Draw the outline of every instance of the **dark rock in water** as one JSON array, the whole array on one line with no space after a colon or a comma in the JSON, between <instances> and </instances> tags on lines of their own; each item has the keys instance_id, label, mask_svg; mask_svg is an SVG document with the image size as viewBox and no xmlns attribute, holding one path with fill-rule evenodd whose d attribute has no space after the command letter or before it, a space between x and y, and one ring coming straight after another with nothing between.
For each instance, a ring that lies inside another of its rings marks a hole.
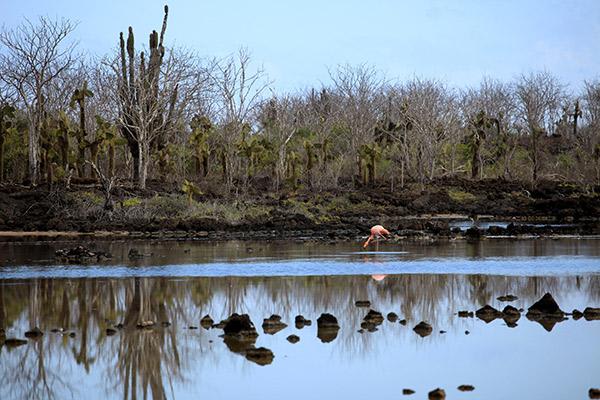
<instances>
[{"instance_id":1,"label":"dark rock in water","mask_svg":"<svg viewBox=\"0 0 600 400\"><path fill-rule=\"evenodd\" d=\"M506 295L498 297L497 300L503 302L511 302L517 300L518 298L517 296L510 294L508 295Z\"/></svg>"},{"instance_id":2,"label":"dark rock in water","mask_svg":"<svg viewBox=\"0 0 600 400\"><path fill-rule=\"evenodd\" d=\"M213 326L214 322L212 318L207 313L200 321L200 326L207 330L211 328Z\"/></svg>"},{"instance_id":3,"label":"dark rock in water","mask_svg":"<svg viewBox=\"0 0 600 400\"><path fill-rule=\"evenodd\" d=\"M139 329L150 329L154 327L155 323L154 321L149 320L147 321L142 321L140 322L135 326Z\"/></svg>"},{"instance_id":4,"label":"dark rock in water","mask_svg":"<svg viewBox=\"0 0 600 400\"><path fill-rule=\"evenodd\" d=\"M291 343L294 344L300 341L300 338L296 335L292 334L287 337L286 340Z\"/></svg>"},{"instance_id":5,"label":"dark rock in water","mask_svg":"<svg viewBox=\"0 0 600 400\"><path fill-rule=\"evenodd\" d=\"M530 306L528 310L528 314L553 314L557 315L564 316L564 312L560 308L550 293L546 293L543 297L531 306Z\"/></svg>"},{"instance_id":6,"label":"dark rock in water","mask_svg":"<svg viewBox=\"0 0 600 400\"><path fill-rule=\"evenodd\" d=\"M27 341L22 339L14 338L8 338L4 340L4 344L9 347L16 347L21 346L27 344Z\"/></svg>"},{"instance_id":7,"label":"dark rock in water","mask_svg":"<svg viewBox=\"0 0 600 400\"><path fill-rule=\"evenodd\" d=\"M359 300L355 302L355 306L358 307L369 307L371 306L371 302L368 300Z\"/></svg>"},{"instance_id":8,"label":"dark rock in water","mask_svg":"<svg viewBox=\"0 0 600 400\"><path fill-rule=\"evenodd\" d=\"M513 328L517 326L517 321L520 319L521 315L518 309L509 305L508 305L502 310L503 317L502 317L505 322L507 326Z\"/></svg>"},{"instance_id":9,"label":"dark rock in water","mask_svg":"<svg viewBox=\"0 0 600 400\"><path fill-rule=\"evenodd\" d=\"M600 399L600 389L596 388L590 388L588 394L590 399Z\"/></svg>"},{"instance_id":10,"label":"dark rock in water","mask_svg":"<svg viewBox=\"0 0 600 400\"><path fill-rule=\"evenodd\" d=\"M378 331L378 327L377 329L378 324L375 324L371 322L363 321L361 324L362 331L364 332L365 330L369 332L374 332Z\"/></svg>"},{"instance_id":11,"label":"dark rock in water","mask_svg":"<svg viewBox=\"0 0 600 400\"><path fill-rule=\"evenodd\" d=\"M445 392L443 389L437 388L428 393L428 399L431 400L445 400L446 396Z\"/></svg>"},{"instance_id":12,"label":"dark rock in water","mask_svg":"<svg viewBox=\"0 0 600 400\"><path fill-rule=\"evenodd\" d=\"M432 332L432 326L426 322L422 321L420 323L416 325L413 329L419 336L424 337L429 336Z\"/></svg>"},{"instance_id":13,"label":"dark rock in water","mask_svg":"<svg viewBox=\"0 0 600 400\"><path fill-rule=\"evenodd\" d=\"M287 324L281 322L281 317L278 315L271 315L270 317L263 320L262 328L265 334L269 334L273 335L287 327Z\"/></svg>"},{"instance_id":14,"label":"dark rock in water","mask_svg":"<svg viewBox=\"0 0 600 400\"><path fill-rule=\"evenodd\" d=\"M474 313L470 311L458 311L458 317L465 318L472 318L474 315Z\"/></svg>"},{"instance_id":15,"label":"dark rock in water","mask_svg":"<svg viewBox=\"0 0 600 400\"><path fill-rule=\"evenodd\" d=\"M398 315L396 313L392 312L391 312L387 314L387 320L390 322L396 322L398 319Z\"/></svg>"},{"instance_id":16,"label":"dark rock in water","mask_svg":"<svg viewBox=\"0 0 600 400\"><path fill-rule=\"evenodd\" d=\"M405 319L403 319L399 321L399 324L405 326L407 324L407 320Z\"/></svg>"},{"instance_id":17,"label":"dark rock in water","mask_svg":"<svg viewBox=\"0 0 600 400\"><path fill-rule=\"evenodd\" d=\"M411 395L415 393L415 391L411 389L406 388L402 390L402 394L405 395Z\"/></svg>"},{"instance_id":18,"label":"dark rock in water","mask_svg":"<svg viewBox=\"0 0 600 400\"><path fill-rule=\"evenodd\" d=\"M112 336L116 334L117 332L117 330L112 328L106 328L105 332L107 336Z\"/></svg>"},{"instance_id":19,"label":"dark rock in water","mask_svg":"<svg viewBox=\"0 0 600 400\"><path fill-rule=\"evenodd\" d=\"M312 321L310 320L305 319L302 315L299 315L295 317L295 326L297 329L301 329L305 326L309 326L312 325Z\"/></svg>"},{"instance_id":20,"label":"dark rock in water","mask_svg":"<svg viewBox=\"0 0 600 400\"><path fill-rule=\"evenodd\" d=\"M144 257L144 254L139 252L137 249L131 248L128 253L128 258L131 260L139 259Z\"/></svg>"},{"instance_id":21,"label":"dark rock in water","mask_svg":"<svg viewBox=\"0 0 600 400\"><path fill-rule=\"evenodd\" d=\"M339 331L340 327L336 318L332 315L327 313L323 313L317 320L317 336L323 343L327 343L331 342L336 339Z\"/></svg>"},{"instance_id":22,"label":"dark rock in water","mask_svg":"<svg viewBox=\"0 0 600 400\"><path fill-rule=\"evenodd\" d=\"M442 334L444 334L448 332L444 330L440 330L439 333Z\"/></svg>"},{"instance_id":23,"label":"dark rock in water","mask_svg":"<svg viewBox=\"0 0 600 400\"><path fill-rule=\"evenodd\" d=\"M247 314L241 315L234 313L226 320L223 328L225 335L233 335L247 337L257 337L258 335L254 326L254 325Z\"/></svg>"},{"instance_id":24,"label":"dark rock in water","mask_svg":"<svg viewBox=\"0 0 600 400\"><path fill-rule=\"evenodd\" d=\"M471 385L460 385L459 387L458 385L458 390L464 392L470 391L474 391L475 389L475 387Z\"/></svg>"},{"instance_id":25,"label":"dark rock in water","mask_svg":"<svg viewBox=\"0 0 600 400\"><path fill-rule=\"evenodd\" d=\"M213 325L212 328L219 329L223 329L225 326L227 322L227 320L223 320L218 323Z\"/></svg>"},{"instance_id":26,"label":"dark rock in water","mask_svg":"<svg viewBox=\"0 0 600 400\"><path fill-rule=\"evenodd\" d=\"M364 322L373 323L371 324L380 325L384 320L383 315L379 312L371 309L363 319Z\"/></svg>"},{"instance_id":27,"label":"dark rock in water","mask_svg":"<svg viewBox=\"0 0 600 400\"><path fill-rule=\"evenodd\" d=\"M572 312L572 316L574 320L578 320L582 318L584 316L582 312L576 309L575 308Z\"/></svg>"},{"instance_id":28,"label":"dark rock in water","mask_svg":"<svg viewBox=\"0 0 600 400\"><path fill-rule=\"evenodd\" d=\"M514 307L509 305L508 305L503 309L502 314L507 315L516 316L520 316L520 311Z\"/></svg>"},{"instance_id":29,"label":"dark rock in water","mask_svg":"<svg viewBox=\"0 0 600 400\"><path fill-rule=\"evenodd\" d=\"M596 308L588 307L584 309L583 314L584 318L588 321L595 320L600 320L600 308Z\"/></svg>"},{"instance_id":30,"label":"dark rock in water","mask_svg":"<svg viewBox=\"0 0 600 400\"><path fill-rule=\"evenodd\" d=\"M466 330L465 333L465 335L469 335L470 333L470 331Z\"/></svg>"},{"instance_id":31,"label":"dark rock in water","mask_svg":"<svg viewBox=\"0 0 600 400\"><path fill-rule=\"evenodd\" d=\"M71 338L75 338L76 337L76 333L74 332L70 332L68 336Z\"/></svg>"},{"instance_id":32,"label":"dark rock in water","mask_svg":"<svg viewBox=\"0 0 600 400\"><path fill-rule=\"evenodd\" d=\"M272 351L263 347L259 348L251 348L246 351L246 358L251 361L257 364L262 366L267 365L273 363L274 355Z\"/></svg>"},{"instance_id":33,"label":"dark rock in water","mask_svg":"<svg viewBox=\"0 0 600 400\"><path fill-rule=\"evenodd\" d=\"M123 323L117 323L119 324L115 325L115 328L120 329L118 330L123 329L124 326Z\"/></svg>"},{"instance_id":34,"label":"dark rock in water","mask_svg":"<svg viewBox=\"0 0 600 400\"><path fill-rule=\"evenodd\" d=\"M76 246L78 247L61 249L55 251L55 256L56 260L60 262L73 263L84 263L94 261L99 261L112 258L113 257L109 253L98 251L94 252L83 246Z\"/></svg>"},{"instance_id":35,"label":"dark rock in water","mask_svg":"<svg viewBox=\"0 0 600 400\"><path fill-rule=\"evenodd\" d=\"M498 318L500 318L503 316L501 312L493 307L489 305L485 305L485 306L476 311L475 315L480 319L487 323L489 323Z\"/></svg>"},{"instance_id":36,"label":"dark rock in water","mask_svg":"<svg viewBox=\"0 0 600 400\"><path fill-rule=\"evenodd\" d=\"M566 320L567 318L551 314L532 314L528 313L526 316L528 320L539 323L546 331L551 332L556 324Z\"/></svg>"},{"instance_id":37,"label":"dark rock in water","mask_svg":"<svg viewBox=\"0 0 600 400\"><path fill-rule=\"evenodd\" d=\"M337 338L338 334L339 328L330 327L328 328L318 328L317 331L317 337L320 339L322 343L329 343L333 341Z\"/></svg>"},{"instance_id":38,"label":"dark rock in water","mask_svg":"<svg viewBox=\"0 0 600 400\"><path fill-rule=\"evenodd\" d=\"M336 317L332 315L327 313L323 313L317 320L317 324L318 328L338 328L339 330L339 325Z\"/></svg>"},{"instance_id":39,"label":"dark rock in water","mask_svg":"<svg viewBox=\"0 0 600 400\"><path fill-rule=\"evenodd\" d=\"M546 293L543 297L529 308L526 315L527 319L537 322L546 330L550 332L556 324L566 319L564 313L560 308L550 293Z\"/></svg>"},{"instance_id":40,"label":"dark rock in water","mask_svg":"<svg viewBox=\"0 0 600 400\"><path fill-rule=\"evenodd\" d=\"M234 353L238 354L245 355L247 350L254 347L256 343L257 336L249 335L243 336L238 334L236 335L223 335L223 341L229 350Z\"/></svg>"},{"instance_id":41,"label":"dark rock in water","mask_svg":"<svg viewBox=\"0 0 600 400\"><path fill-rule=\"evenodd\" d=\"M199 328L196 326L189 326L188 329L191 330L196 330Z\"/></svg>"},{"instance_id":42,"label":"dark rock in water","mask_svg":"<svg viewBox=\"0 0 600 400\"><path fill-rule=\"evenodd\" d=\"M37 339L43 336L43 332L37 327L34 328L28 331L24 334L26 338L33 339Z\"/></svg>"}]
</instances>

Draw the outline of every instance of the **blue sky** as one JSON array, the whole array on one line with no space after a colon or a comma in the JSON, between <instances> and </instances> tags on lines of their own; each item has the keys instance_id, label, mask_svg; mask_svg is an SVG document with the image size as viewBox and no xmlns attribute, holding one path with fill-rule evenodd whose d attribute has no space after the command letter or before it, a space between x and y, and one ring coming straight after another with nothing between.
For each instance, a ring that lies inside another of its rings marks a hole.
<instances>
[{"instance_id":1,"label":"blue sky","mask_svg":"<svg viewBox=\"0 0 600 400\"><path fill-rule=\"evenodd\" d=\"M389 78L405 79L415 76L440 79L456 86L476 85L485 75L508 80L521 73L543 69L553 72L573 89L579 88L584 79L600 78L600 0L504 0L425 1L359 0L253 0L211 1L173 0L169 3L170 16L166 42L189 48L209 57L228 55L243 45L250 50L254 61L263 65L279 90L292 90L317 85L328 80L328 68L344 63L357 64L366 63L380 70ZM76 0L0 0L3 4L0 22L10 27L18 24L21 18L42 15L66 17L80 22L75 34L82 48L94 54L105 54L115 48L119 32L132 25L139 41L146 41L148 32L161 26L163 1L131 0L97 2Z\"/></svg>"}]
</instances>

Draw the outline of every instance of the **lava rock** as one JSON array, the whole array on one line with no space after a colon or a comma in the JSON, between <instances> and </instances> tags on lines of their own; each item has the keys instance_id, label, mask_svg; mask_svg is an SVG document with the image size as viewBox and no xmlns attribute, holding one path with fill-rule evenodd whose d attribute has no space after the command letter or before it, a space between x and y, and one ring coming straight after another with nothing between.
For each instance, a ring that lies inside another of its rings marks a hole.
<instances>
[{"instance_id":1,"label":"lava rock","mask_svg":"<svg viewBox=\"0 0 600 400\"><path fill-rule=\"evenodd\" d=\"M429 336L432 332L432 326L426 322L422 321L420 323L416 325L413 329L419 336L424 337Z\"/></svg>"},{"instance_id":2,"label":"lava rock","mask_svg":"<svg viewBox=\"0 0 600 400\"><path fill-rule=\"evenodd\" d=\"M486 305L476 311L475 315L480 319L487 323L489 323L498 318L500 318L503 316L501 312L493 307L489 305Z\"/></svg>"},{"instance_id":3,"label":"lava rock","mask_svg":"<svg viewBox=\"0 0 600 400\"><path fill-rule=\"evenodd\" d=\"M299 315L295 317L295 327L298 329L302 329L304 326L308 326L312 325L312 321L304 318L304 317L305 316Z\"/></svg>"},{"instance_id":4,"label":"lava rock","mask_svg":"<svg viewBox=\"0 0 600 400\"><path fill-rule=\"evenodd\" d=\"M576 309L575 308L572 312L572 316L574 320L578 320L582 318L584 316L582 312Z\"/></svg>"},{"instance_id":5,"label":"lava rock","mask_svg":"<svg viewBox=\"0 0 600 400\"><path fill-rule=\"evenodd\" d=\"M4 340L4 344L8 347L16 347L21 346L27 344L27 341L22 339L14 338L8 338Z\"/></svg>"},{"instance_id":6,"label":"lava rock","mask_svg":"<svg viewBox=\"0 0 600 400\"><path fill-rule=\"evenodd\" d=\"M34 328L28 331L24 334L26 338L31 339L38 339L43 336L43 332L37 327Z\"/></svg>"},{"instance_id":7,"label":"lava rock","mask_svg":"<svg viewBox=\"0 0 600 400\"><path fill-rule=\"evenodd\" d=\"M336 318L332 315L327 313L323 313L317 320L317 336L323 343L327 343L331 342L336 339L339 331L340 327Z\"/></svg>"},{"instance_id":8,"label":"lava rock","mask_svg":"<svg viewBox=\"0 0 600 400\"><path fill-rule=\"evenodd\" d=\"M472 318L474 317L474 313L470 311L458 311L458 317L463 318Z\"/></svg>"},{"instance_id":9,"label":"lava rock","mask_svg":"<svg viewBox=\"0 0 600 400\"><path fill-rule=\"evenodd\" d=\"M61 249L55 251L55 259L60 262L71 263L84 263L94 261L100 261L104 259L108 259L112 258L111 253L102 252L98 251L94 252L83 246L76 246L78 247Z\"/></svg>"},{"instance_id":10,"label":"lava rock","mask_svg":"<svg viewBox=\"0 0 600 400\"><path fill-rule=\"evenodd\" d=\"M105 332L107 336L112 336L116 334L117 332L117 330L112 328L106 328Z\"/></svg>"},{"instance_id":11,"label":"lava rock","mask_svg":"<svg viewBox=\"0 0 600 400\"><path fill-rule=\"evenodd\" d=\"M445 400L446 396L445 392L443 389L437 388L428 393L428 399L431 400Z\"/></svg>"},{"instance_id":12,"label":"lava rock","mask_svg":"<svg viewBox=\"0 0 600 400\"><path fill-rule=\"evenodd\" d=\"M560 308L550 293L546 293L543 297L531 306L530 306L528 310L528 314L553 314L557 315L564 316L564 312Z\"/></svg>"},{"instance_id":13,"label":"lava rock","mask_svg":"<svg viewBox=\"0 0 600 400\"><path fill-rule=\"evenodd\" d=\"M556 324L566 319L565 314L560 308L550 293L546 293L544 296L530 307L526 315L527 319L537 322L546 330L550 332Z\"/></svg>"},{"instance_id":14,"label":"lava rock","mask_svg":"<svg viewBox=\"0 0 600 400\"><path fill-rule=\"evenodd\" d=\"M399 321L399 324L405 326L407 324L407 320L405 319L403 319Z\"/></svg>"},{"instance_id":15,"label":"lava rock","mask_svg":"<svg viewBox=\"0 0 600 400\"><path fill-rule=\"evenodd\" d=\"M476 390L475 389L475 387L471 385L461 385L456 388L460 391L464 392L468 392Z\"/></svg>"},{"instance_id":16,"label":"lava rock","mask_svg":"<svg viewBox=\"0 0 600 400\"><path fill-rule=\"evenodd\" d=\"M382 313L379 312L374 310L370 309L366 316L363 319L363 321L371 323L376 325L380 325L384 320Z\"/></svg>"},{"instance_id":17,"label":"lava rock","mask_svg":"<svg viewBox=\"0 0 600 400\"><path fill-rule=\"evenodd\" d=\"M339 325L336 317L332 315L327 313L323 313L317 320L317 324L318 328L338 328L339 330Z\"/></svg>"},{"instance_id":18,"label":"lava rock","mask_svg":"<svg viewBox=\"0 0 600 400\"><path fill-rule=\"evenodd\" d=\"M281 322L281 316L275 314L263 320L262 328L265 334L269 334L273 335L287 327L287 324Z\"/></svg>"},{"instance_id":19,"label":"lava rock","mask_svg":"<svg viewBox=\"0 0 600 400\"><path fill-rule=\"evenodd\" d=\"M387 320L392 323L397 321L398 319L398 315L396 313L392 312L391 312L387 314Z\"/></svg>"},{"instance_id":20,"label":"lava rock","mask_svg":"<svg viewBox=\"0 0 600 400\"><path fill-rule=\"evenodd\" d=\"M519 310L514 307L508 305L503 309L502 313L503 317L502 317L508 327L513 328L517 326L517 323L521 316L521 314Z\"/></svg>"},{"instance_id":21,"label":"lava rock","mask_svg":"<svg viewBox=\"0 0 600 400\"><path fill-rule=\"evenodd\" d=\"M498 297L497 300L503 302L511 302L517 300L518 298L517 296L510 294L508 295L506 295Z\"/></svg>"},{"instance_id":22,"label":"lava rock","mask_svg":"<svg viewBox=\"0 0 600 400\"><path fill-rule=\"evenodd\" d=\"M371 302L368 300L359 300L355 302L355 306L358 307L369 307L371 306Z\"/></svg>"},{"instance_id":23,"label":"lava rock","mask_svg":"<svg viewBox=\"0 0 600 400\"><path fill-rule=\"evenodd\" d=\"M214 322L214 321L207 313L200 321L200 326L205 329L207 330L211 328L213 326Z\"/></svg>"},{"instance_id":24,"label":"lava rock","mask_svg":"<svg viewBox=\"0 0 600 400\"><path fill-rule=\"evenodd\" d=\"M595 320L600 320L600 308L596 308L588 307L584 309L583 314L584 318L588 321Z\"/></svg>"},{"instance_id":25,"label":"lava rock","mask_svg":"<svg viewBox=\"0 0 600 400\"><path fill-rule=\"evenodd\" d=\"M251 348L246 351L246 358L251 361L257 364L262 366L272 364L274 357L273 351L263 347L258 348Z\"/></svg>"},{"instance_id":26,"label":"lava rock","mask_svg":"<svg viewBox=\"0 0 600 400\"><path fill-rule=\"evenodd\" d=\"M128 253L128 258L131 260L140 259L144 257L144 254L139 252L137 249L133 248L131 248Z\"/></svg>"},{"instance_id":27,"label":"lava rock","mask_svg":"<svg viewBox=\"0 0 600 400\"><path fill-rule=\"evenodd\" d=\"M292 334L287 337L286 340L291 343L294 344L300 341L300 338L296 335Z\"/></svg>"},{"instance_id":28,"label":"lava rock","mask_svg":"<svg viewBox=\"0 0 600 400\"><path fill-rule=\"evenodd\" d=\"M411 389L407 388L406 388L402 390L402 394L405 395L411 395L415 393L415 391Z\"/></svg>"},{"instance_id":29,"label":"lava rock","mask_svg":"<svg viewBox=\"0 0 600 400\"><path fill-rule=\"evenodd\" d=\"M254 325L247 314L243 314L241 315L234 313L226 320L223 328L225 335L233 335L249 337L257 337L258 335L254 326Z\"/></svg>"},{"instance_id":30,"label":"lava rock","mask_svg":"<svg viewBox=\"0 0 600 400\"><path fill-rule=\"evenodd\" d=\"M600 389L596 388L590 388L588 392L589 398L592 399L600 399Z\"/></svg>"}]
</instances>

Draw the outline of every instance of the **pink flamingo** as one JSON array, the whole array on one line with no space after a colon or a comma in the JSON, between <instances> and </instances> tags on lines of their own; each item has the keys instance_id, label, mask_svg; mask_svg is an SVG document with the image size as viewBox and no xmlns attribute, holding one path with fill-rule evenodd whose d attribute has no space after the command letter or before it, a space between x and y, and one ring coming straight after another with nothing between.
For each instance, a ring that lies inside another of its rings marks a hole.
<instances>
[{"instance_id":1,"label":"pink flamingo","mask_svg":"<svg viewBox=\"0 0 600 400\"><path fill-rule=\"evenodd\" d=\"M363 245L363 248L367 248L370 242L375 238L386 238L385 235L390 235L390 232L380 225L375 225L370 229L370 233L371 233L369 237Z\"/></svg>"}]
</instances>

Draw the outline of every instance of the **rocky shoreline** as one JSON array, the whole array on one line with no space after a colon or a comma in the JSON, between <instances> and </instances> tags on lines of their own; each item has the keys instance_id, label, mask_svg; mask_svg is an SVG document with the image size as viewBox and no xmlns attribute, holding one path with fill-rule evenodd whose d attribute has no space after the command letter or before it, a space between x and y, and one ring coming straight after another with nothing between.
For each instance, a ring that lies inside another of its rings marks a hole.
<instances>
[{"instance_id":1,"label":"rocky shoreline","mask_svg":"<svg viewBox=\"0 0 600 400\"><path fill-rule=\"evenodd\" d=\"M20 231L16 230L0 231L0 242L45 241L112 240L166 240L189 241L264 240L270 241L283 240L332 242L361 242L368 236L369 225L363 223L356 226L316 226L311 229L288 229L284 226L275 226L270 229L253 229L248 225L239 230L232 227L226 230L162 230L130 231L126 230L72 231ZM453 227L450 220L435 218L397 220L397 228L388 228L392 234L387 242L394 243L409 241L483 240L490 239L572 238L593 239L600 238L600 223L592 222L573 224L553 224L510 222L502 222L496 225L492 222L483 227L472 226L468 228Z\"/></svg>"}]
</instances>

